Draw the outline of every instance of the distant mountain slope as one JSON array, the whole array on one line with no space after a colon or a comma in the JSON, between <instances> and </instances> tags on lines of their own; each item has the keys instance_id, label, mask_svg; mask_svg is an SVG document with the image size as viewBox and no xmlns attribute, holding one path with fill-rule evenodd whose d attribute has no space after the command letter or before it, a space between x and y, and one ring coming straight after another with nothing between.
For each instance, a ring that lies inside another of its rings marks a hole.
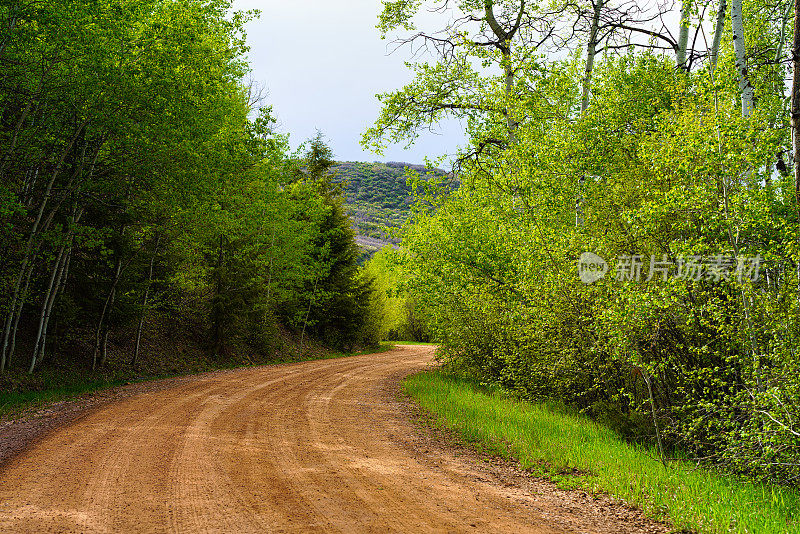
<instances>
[{"instance_id":1,"label":"distant mountain slope","mask_svg":"<svg viewBox=\"0 0 800 534\"><path fill-rule=\"evenodd\" d=\"M373 252L386 245L399 242L386 228L399 228L408 219L413 198L411 188L407 183L406 167L424 175L431 171L438 176L443 176L447 173L440 169L429 169L425 166L399 162L378 163L352 162L342 162L333 167L334 183L342 183L348 208L353 218L359 244L368 252Z\"/></svg>"}]
</instances>

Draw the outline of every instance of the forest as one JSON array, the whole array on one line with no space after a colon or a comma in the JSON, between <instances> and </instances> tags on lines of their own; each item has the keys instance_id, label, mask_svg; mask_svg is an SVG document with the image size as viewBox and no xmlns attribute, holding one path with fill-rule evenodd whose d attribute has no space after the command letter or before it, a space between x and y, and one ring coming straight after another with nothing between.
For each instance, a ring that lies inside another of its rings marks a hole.
<instances>
[{"instance_id":1,"label":"forest","mask_svg":"<svg viewBox=\"0 0 800 534\"><path fill-rule=\"evenodd\" d=\"M337 351L375 345L377 328L368 310L373 285L357 264L360 255L339 187L329 180L334 156L320 135L292 151L285 135L278 133L261 89L249 80L245 26L255 12L233 12L226 0L22 0L0 4L0 378L4 392L20 387L48 387L47 381L36 377L123 370L125 376L181 372L198 366L181 361L182 339L195 350L183 360L206 359L215 367L235 356L244 363L267 360L288 346L303 352L311 340ZM155 354L151 341L156 334L163 344Z\"/></svg>"},{"instance_id":2,"label":"forest","mask_svg":"<svg viewBox=\"0 0 800 534\"><path fill-rule=\"evenodd\" d=\"M414 78L408 85L380 95L381 113L363 136L363 145L379 150L396 143L409 143L443 120L460 120L470 139L453 162L462 186L450 194L432 178L424 182L394 261L419 314L440 346L439 357L451 373L534 400L554 399L605 424L634 442L656 446L665 463L679 457L755 480L794 486L800 481L800 247L800 135L800 4L782 0L724 0L639 3L631 1L385 1L378 28L397 46L428 55L412 63Z\"/></svg>"},{"instance_id":3,"label":"forest","mask_svg":"<svg viewBox=\"0 0 800 534\"><path fill-rule=\"evenodd\" d=\"M353 162L340 162L331 168L331 181L342 185L348 211L351 215L358 235L370 237L381 241L385 244L399 244L399 236L397 232L410 217L411 206L414 202L414 184L419 176L431 175L443 179L447 173L440 169L430 169L424 166L402 162L373 163ZM457 180L451 174L453 187L457 187Z\"/></svg>"}]
</instances>

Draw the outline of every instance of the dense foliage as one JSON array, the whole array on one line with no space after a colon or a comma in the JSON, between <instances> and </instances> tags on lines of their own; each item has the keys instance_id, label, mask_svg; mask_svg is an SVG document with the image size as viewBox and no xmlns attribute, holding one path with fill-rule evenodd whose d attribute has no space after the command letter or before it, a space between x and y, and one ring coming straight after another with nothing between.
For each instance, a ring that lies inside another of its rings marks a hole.
<instances>
[{"instance_id":1,"label":"dense foliage","mask_svg":"<svg viewBox=\"0 0 800 534\"><path fill-rule=\"evenodd\" d=\"M400 228L409 218L414 200L412 183L420 177L435 176L441 179L446 173L438 169L429 169L423 166L399 162L378 163L342 162L332 167L333 181L342 184L348 209L351 213L359 236L372 239L361 243L364 248L377 250L376 245L392 243L397 245L399 238L393 232Z\"/></svg>"},{"instance_id":2,"label":"dense foliage","mask_svg":"<svg viewBox=\"0 0 800 534\"><path fill-rule=\"evenodd\" d=\"M138 324L134 364L145 321L156 313L196 318L209 351L223 357L233 343L243 342L257 350L269 350L280 325L343 347L375 341L365 324L370 288L356 264L358 253L340 195L324 178L333 163L321 140L311 141L305 154L290 156L286 140L274 132L269 108L260 109L255 91L241 82L248 71L243 26L253 13L230 13L227 0L20 0L0 5L0 344L0 370L24 366L34 372L42 363L74 355L91 368L103 366L114 347L115 332Z\"/></svg>"},{"instance_id":3,"label":"dense foliage","mask_svg":"<svg viewBox=\"0 0 800 534\"><path fill-rule=\"evenodd\" d=\"M716 3L683 2L683 22L672 32L647 25L654 20L631 4L598 1L536 6L520 1L460 2L439 33L414 33L411 42L423 41L441 54L439 62L416 65L416 79L403 89L382 96L383 111L364 141L378 145L415 138L419 130L448 115L467 121L471 142L456 159L463 186L451 195L424 197L436 210L420 205L403 239L403 263L411 293L422 309L448 366L531 398L555 397L605 421L632 438L662 442L665 453L687 456L760 479L792 484L800 483L800 302L798 212L795 178L788 171L790 136L786 84L792 3L751 1L716 10ZM420 2L386 2L380 23L386 32L411 28ZM718 40L705 51L668 37L713 21L716 16ZM594 253L607 261L606 276L587 285L577 276L584 253ZM745 34L734 39L730 24L740 24L744 7ZM455 3L431 2L447 12Z\"/></svg>"},{"instance_id":4,"label":"dense foliage","mask_svg":"<svg viewBox=\"0 0 800 534\"><path fill-rule=\"evenodd\" d=\"M395 340L423 342L428 342L432 339L424 318L414 298L406 289L407 277L398 264L397 251L387 246L375 253L366 263L364 267L365 274L373 280L374 291L371 297L369 308L375 319L374 323L378 326L379 338L385 340Z\"/></svg>"}]
</instances>

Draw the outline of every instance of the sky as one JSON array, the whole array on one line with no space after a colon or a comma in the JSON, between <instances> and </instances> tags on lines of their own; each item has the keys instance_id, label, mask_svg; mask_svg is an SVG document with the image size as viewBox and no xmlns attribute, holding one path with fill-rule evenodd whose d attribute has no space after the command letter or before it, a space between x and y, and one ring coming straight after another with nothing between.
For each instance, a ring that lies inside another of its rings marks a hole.
<instances>
[{"instance_id":1,"label":"sky","mask_svg":"<svg viewBox=\"0 0 800 534\"><path fill-rule=\"evenodd\" d=\"M403 48L390 54L391 39L382 40L376 27L382 4L379 0L234 0L234 10L260 9L261 17L247 26L253 80L267 91L266 104L273 106L273 111L279 122L279 130L290 135L290 141L293 147L314 136L319 129L339 161L402 161L422 164L425 158L455 153L458 146L465 143L459 122L450 121L435 134L424 133L410 149L397 145L388 146L382 156L360 147L361 134L378 118L380 107L375 95L400 88L411 80L413 73L403 64L410 59L410 50Z\"/></svg>"}]
</instances>

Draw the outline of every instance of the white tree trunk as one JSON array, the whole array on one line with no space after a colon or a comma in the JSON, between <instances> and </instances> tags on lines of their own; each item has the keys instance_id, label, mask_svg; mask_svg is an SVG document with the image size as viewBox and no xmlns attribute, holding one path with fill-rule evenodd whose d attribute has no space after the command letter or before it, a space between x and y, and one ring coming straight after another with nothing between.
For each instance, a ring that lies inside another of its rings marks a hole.
<instances>
[{"instance_id":1,"label":"white tree trunk","mask_svg":"<svg viewBox=\"0 0 800 534\"><path fill-rule=\"evenodd\" d=\"M33 268L32 263L35 258L35 240L38 234L44 213L58 175L69 153L88 123L88 118L78 127L70 141L63 150L46 187L34 221L29 232L18 277L15 282L3 335L2 349L0 351L0 370L5 369L7 362L12 356L13 350L9 350L13 324L18 323L18 319L15 314L20 313L24 304L24 299L20 299L23 279L28 268Z\"/></svg>"},{"instance_id":2,"label":"white tree trunk","mask_svg":"<svg viewBox=\"0 0 800 534\"><path fill-rule=\"evenodd\" d=\"M593 4L593 15L589 38L587 45L587 55L585 73L583 81L581 107L581 115L583 115L588 107L589 101L594 62L595 60L597 45L597 37L599 26L599 21L602 8L606 0L596 0Z\"/></svg>"},{"instance_id":3,"label":"white tree trunk","mask_svg":"<svg viewBox=\"0 0 800 534\"><path fill-rule=\"evenodd\" d=\"M520 26L525 10L525 0L521 2L516 21L511 29L507 31L499 24L494 15L494 0L484 0L485 19L497 39L497 46L502 55L502 66L504 70L505 79L506 107L506 118L509 143L513 145L516 141L516 130L519 123L514 116L512 101L514 93L515 74L512 59L512 42Z\"/></svg>"},{"instance_id":4,"label":"white tree trunk","mask_svg":"<svg viewBox=\"0 0 800 534\"><path fill-rule=\"evenodd\" d=\"M19 299L19 308L11 312L14 314L8 347L8 360L7 364L10 366L11 359L14 356L16 348L16 335L18 331L20 321L22 314L22 310L27 299L28 292L30 287L31 280L34 269L34 265L32 262L25 277L25 283Z\"/></svg>"},{"instance_id":5,"label":"white tree trunk","mask_svg":"<svg viewBox=\"0 0 800 534\"><path fill-rule=\"evenodd\" d=\"M746 61L746 47L744 35L744 31L742 5L742 0L731 0L731 21L732 25L736 67L741 95L742 109L742 116L746 118L751 116L754 109L754 91L749 79L748 71Z\"/></svg>"},{"instance_id":6,"label":"white tree trunk","mask_svg":"<svg viewBox=\"0 0 800 534\"><path fill-rule=\"evenodd\" d=\"M148 301L154 273L154 264L159 251L159 247L161 239L161 235L159 234L156 239L153 254L150 261L148 275L147 283L143 297L142 304L142 309L138 324L134 354L131 362L131 366L136 366L140 350L143 327L145 316L147 309Z\"/></svg>"},{"instance_id":7,"label":"white tree trunk","mask_svg":"<svg viewBox=\"0 0 800 534\"><path fill-rule=\"evenodd\" d=\"M723 34L727 9L727 0L720 0L716 21L712 47L710 53L710 65L712 74L715 71L718 59L722 33Z\"/></svg>"},{"instance_id":8,"label":"white tree trunk","mask_svg":"<svg viewBox=\"0 0 800 534\"><path fill-rule=\"evenodd\" d=\"M793 14L794 6L794 2L790 3L787 2L786 9L781 15L779 22L779 28L778 41L774 57L774 61L777 65L785 59L784 54L786 36L786 28L789 21ZM776 90L783 100L785 97L785 82L782 80L776 84Z\"/></svg>"},{"instance_id":9,"label":"white tree trunk","mask_svg":"<svg viewBox=\"0 0 800 534\"><path fill-rule=\"evenodd\" d=\"M107 297L104 303L95 333L95 344L92 362L92 370L96 370L98 363L98 355L100 355L99 365L104 366L107 353L106 351L108 335L108 328L106 324L107 318L110 312L113 307L116 293L116 288L121 276L122 270L122 261L118 256L114 270L114 277Z\"/></svg>"},{"instance_id":10,"label":"white tree trunk","mask_svg":"<svg viewBox=\"0 0 800 534\"><path fill-rule=\"evenodd\" d=\"M688 69L687 60L687 52L690 23L691 11L691 0L684 0L682 4L680 27L678 42L678 48L676 52L676 61L679 68Z\"/></svg>"},{"instance_id":11,"label":"white tree trunk","mask_svg":"<svg viewBox=\"0 0 800 534\"><path fill-rule=\"evenodd\" d=\"M81 219L83 212L83 208L78 209L77 204L73 211L67 237L67 244L61 247L59 254L59 259L57 264L58 272L56 276L54 285L52 285L46 297L44 304L42 320L39 327L39 333L37 337L29 371L32 372L36 364L44 358L49 325L52 314L52 310L59 293L64 291L66 286L66 281L73 249L74 237L74 227Z\"/></svg>"},{"instance_id":12,"label":"white tree trunk","mask_svg":"<svg viewBox=\"0 0 800 534\"><path fill-rule=\"evenodd\" d=\"M60 278L63 272L63 269L66 264L66 258L68 253L66 246L62 246L54 263L47 291L46 291L42 305L37 333L32 354L28 372L32 374L40 355L44 355L44 341L47 326L57 290L60 285Z\"/></svg>"},{"instance_id":13,"label":"white tree trunk","mask_svg":"<svg viewBox=\"0 0 800 534\"><path fill-rule=\"evenodd\" d=\"M794 162L795 196L796 211L800 216L800 0L795 0L794 5L794 27L792 57L793 77L791 97L791 121ZM798 272L800 272L800 262L798 262Z\"/></svg>"},{"instance_id":14,"label":"white tree trunk","mask_svg":"<svg viewBox=\"0 0 800 534\"><path fill-rule=\"evenodd\" d=\"M314 289L310 298L308 308L305 317L301 333L300 343L301 357L302 355L303 347L303 343L306 329L311 309L316 296L317 283L319 279L319 276L315 278Z\"/></svg>"}]
</instances>

